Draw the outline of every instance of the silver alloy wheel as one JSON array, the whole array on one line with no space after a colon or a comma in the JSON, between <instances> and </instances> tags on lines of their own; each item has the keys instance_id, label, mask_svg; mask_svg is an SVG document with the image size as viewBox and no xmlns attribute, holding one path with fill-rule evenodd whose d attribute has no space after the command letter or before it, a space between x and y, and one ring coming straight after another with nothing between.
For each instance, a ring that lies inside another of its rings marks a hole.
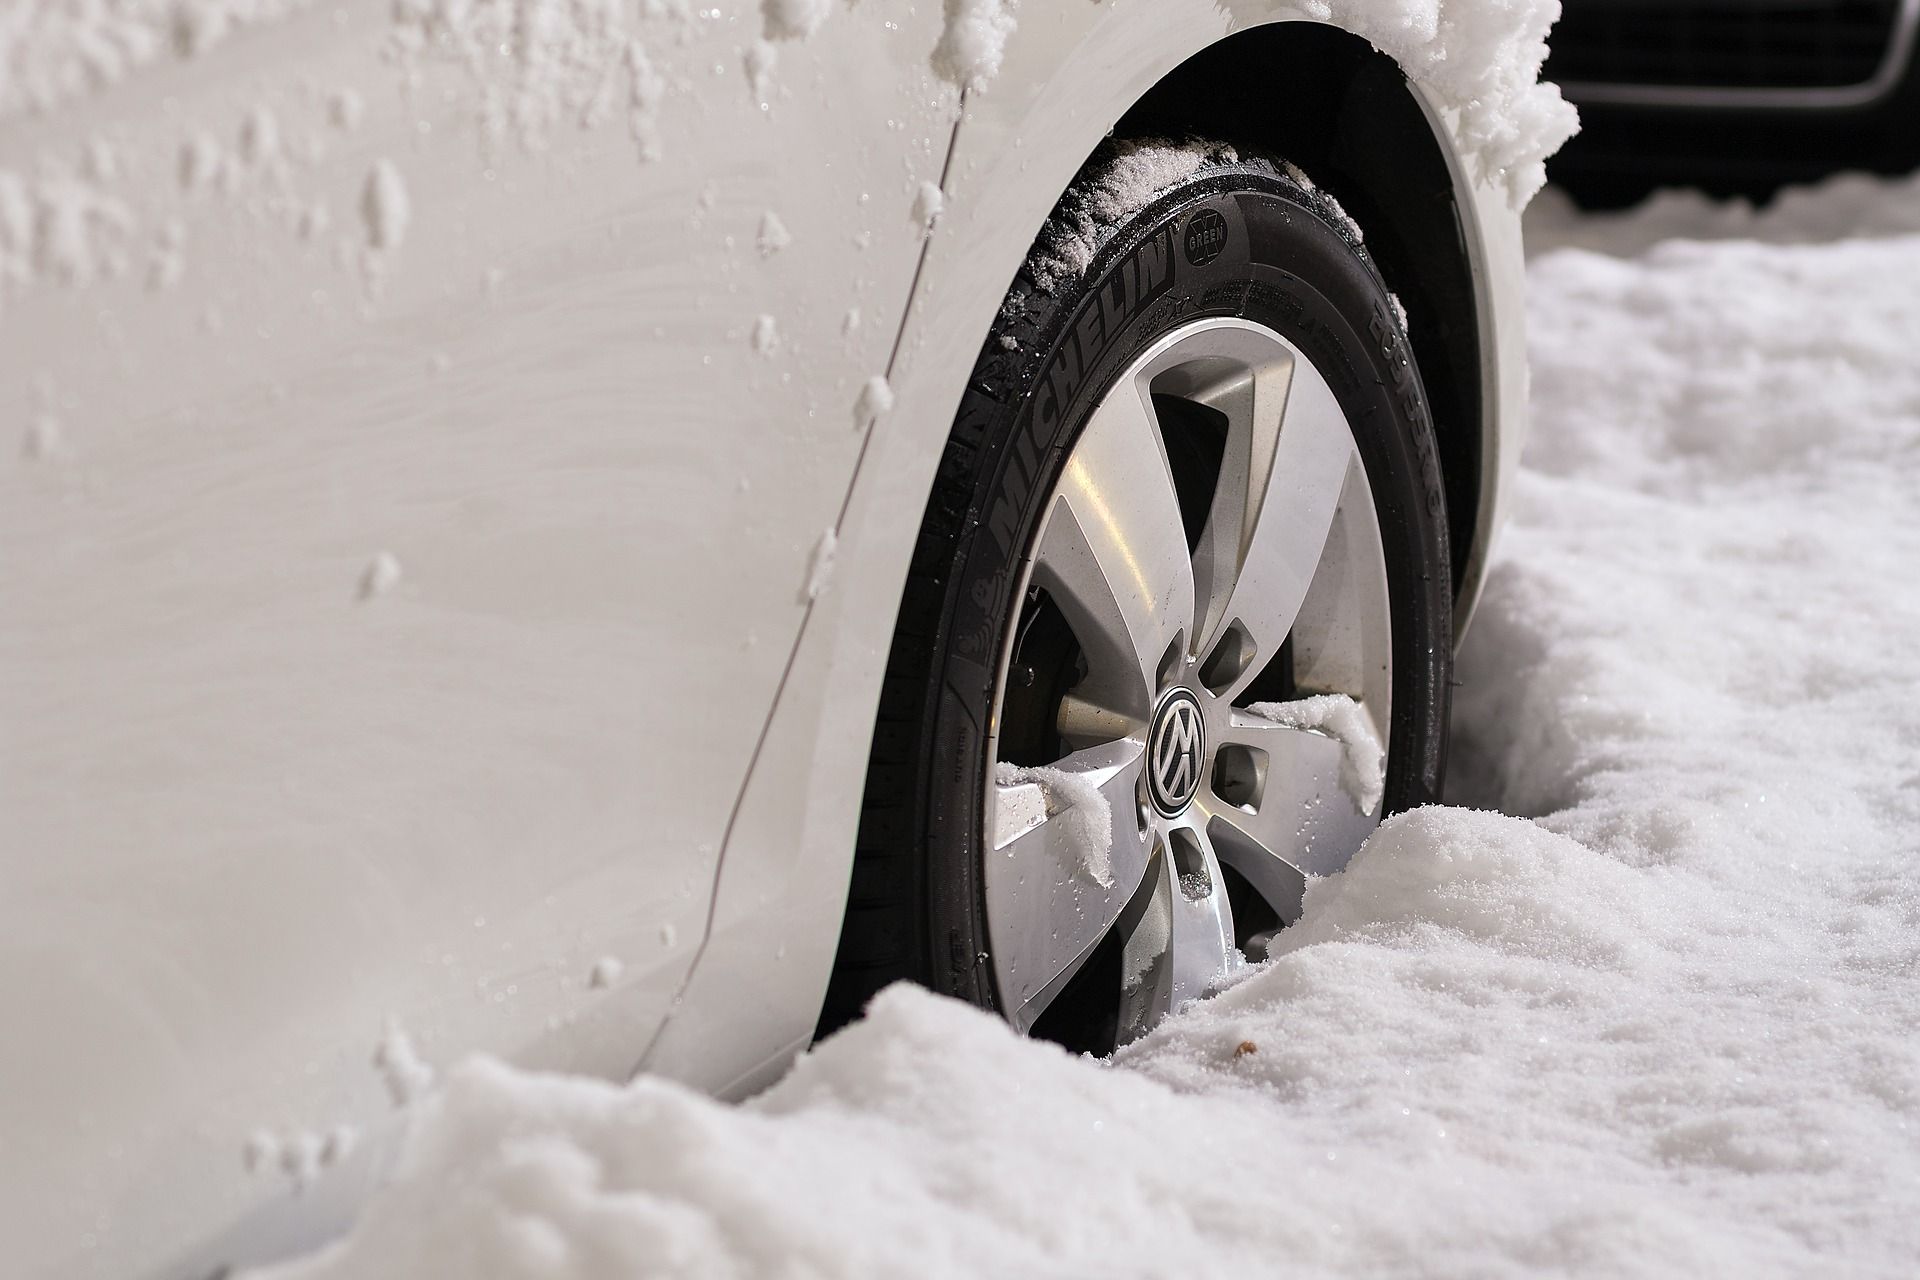
<instances>
[{"instance_id":1,"label":"silver alloy wheel","mask_svg":"<svg viewBox=\"0 0 1920 1280\"><path fill-rule=\"evenodd\" d=\"M1102 398L1074 444L1025 564L1027 610L1000 657L988 743L996 773L986 793L984 883L991 962L1005 1011L1028 1031L1109 936L1121 947L1118 1037L1124 1043L1184 1001L1204 994L1241 959L1222 862L1288 923L1297 917L1305 877L1342 870L1381 817L1343 786L1344 744L1319 732L1287 728L1235 704L1290 638L1293 688L1353 697L1384 749L1388 745L1392 666L1387 570L1370 487L1347 420L1326 381L1296 346L1264 325L1217 317L1176 329L1146 349ZM1019 640L1043 600L1059 611L1077 647L1079 679L1049 704L1057 758L1008 760L1001 753L1010 674ZM1225 426L1224 445L1204 525L1184 514L1155 396L1201 405ZM1105 798L1111 845L1104 858L1098 846L1090 788Z\"/></svg>"}]
</instances>

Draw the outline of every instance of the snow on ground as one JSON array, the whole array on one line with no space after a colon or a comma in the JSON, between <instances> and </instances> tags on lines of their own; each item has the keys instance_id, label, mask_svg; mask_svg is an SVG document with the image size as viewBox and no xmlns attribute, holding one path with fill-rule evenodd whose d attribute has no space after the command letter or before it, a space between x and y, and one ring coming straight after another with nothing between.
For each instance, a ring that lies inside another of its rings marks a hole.
<instances>
[{"instance_id":1,"label":"snow on ground","mask_svg":"<svg viewBox=\"0 0 1920 1280\"><path fill-rule=\"evenodd\" d=\"M1920 473L1920 362L1914 359L1920 235L1878 234L1831 243L1663 242L1641 253L1634 219L1560 220L1556 240L1634 245L1630 258L1566 246L1531 265L1536 427L1510 530L1460 666L1456 799L1511 813L1429 808L1392 820L1341 875L1316 883L1271 962L1104 1064L1017 1039L993 1018L910 989L894 989L758 1100L728 1107L656 1080L621 1087L468 1062L418 1111L403 1168L348 1243L287 1271L298 1277L1435 1274L1909 1275L1920 1247L1920 715L1920 526L1910 517ZM1920 187L1850 181L1795 201L1793 241L1902 226ZM1654 214L1661 232L1763 229L1753 218L1665 201Z\"/></svg>"}]
</instances>

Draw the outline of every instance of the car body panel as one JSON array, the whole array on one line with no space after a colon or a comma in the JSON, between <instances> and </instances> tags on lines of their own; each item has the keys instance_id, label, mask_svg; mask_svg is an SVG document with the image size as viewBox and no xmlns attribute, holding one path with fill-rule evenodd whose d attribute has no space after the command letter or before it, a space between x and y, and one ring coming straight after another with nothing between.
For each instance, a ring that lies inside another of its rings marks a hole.
<instances>
[{"instance_id":1,"label":"car body panel","mask_svg":"<svg viewBox=\"0 0 1920 1280\"><path fill-rule=\"evenodd\" d=\"M483 88L517 75L515 63L479 79L433 43L398 60L387 6L362 3L240 33L187 65L165 64L56 113L0 125L0 165L33 181L108 139L119 175L91 185L125 204L133 224L84 288L42 274L11 283L0 307L0 417L36 443L0 459L4 667L0 669L0 1003L9 1024L0 1107L8 1154L0 1232L21 1275L194 1274L231 1256L217 1229L290 1196L305 1143L349 1125L366 1143L392 1109L372 1057L392 1017L434 1065L482 1047L527 1065L626 1075L678 987L704 926L717 851L804 612L810 561L855 469L855 396L889 351L922 247L908 210L945 153L958 94L928 70L939 11L837 13L833 38L782 45L763 109L741 60L759 33L758 14L640 26L665 89L651 125L660 157L644 162L621 82L603 122L581 125L562 92L551 120L485 137ZM411 216L398 249L369 250L364 185L381 158L400 174ZM202 130L228 159L194 191L173 179ZM276 118L280 151L241 161L248 116L263 106ZM293 1168L243 1166L254 1130L289 1140ZM365 98L353 129L329 122L336 85ZM770 210L793 243L764 256L755 242ZM183 274L157 283L172 223ZM767 355L752 340L761 313L783 337ZM402 567L396 583L368 577L382 551ZM297 229L322 204L327 230Z\"/></svg>"}]
</instances>

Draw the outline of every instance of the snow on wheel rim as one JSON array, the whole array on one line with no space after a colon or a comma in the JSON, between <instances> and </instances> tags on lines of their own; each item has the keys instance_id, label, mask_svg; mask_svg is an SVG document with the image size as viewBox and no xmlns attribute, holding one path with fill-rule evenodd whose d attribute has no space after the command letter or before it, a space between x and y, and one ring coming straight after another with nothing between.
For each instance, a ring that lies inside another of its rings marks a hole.
<instances>
[{"instance_id":1,"label":"snow on wheel rim","mask_svg":"<svg viewBox=\"0 0 1920 1280\"><path fill-rule=\"evenodd\" d=\"M1382 817L1377 778L1390 727L1392 662L1386 562L1370 489L1349 423L1325 379L1299 349L1272 329L1238 318L1208 318L1172 330L1138 356L1089 413L1041 516L1016 598L1023 609L1000 654L989 732L983 879L991 964L1004 1013L1024 1032L1062 1004L1111 1001L1114 1041L1133 1039L1183 1002L1204 994L1241 961L1250 921L1237 930L1223 865L1283 924L1297 918L1305 877L1340 871ZM1186 457L1195 413L1218 446L1208 465L1175 467L1170 447ZM1118 981L1091 990L1090 958L1103 949L1118 952ZM1312 715L1251 698L1278 680Z\"/></svg>"}]
</instances>

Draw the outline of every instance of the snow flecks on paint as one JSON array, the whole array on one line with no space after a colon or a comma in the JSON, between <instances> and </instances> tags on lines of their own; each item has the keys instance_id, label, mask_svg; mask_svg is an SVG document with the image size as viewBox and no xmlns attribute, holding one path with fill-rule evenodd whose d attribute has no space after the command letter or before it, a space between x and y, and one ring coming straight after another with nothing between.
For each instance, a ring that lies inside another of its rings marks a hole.
<instances>
[{"instance_id":1,"label":"snow flecks on paint","mask_svg":"<svg viewBox=\"0 0 1920 1280\"><path fill-rule=\"evenodd\" d=\"M302 1130L288 1134L281 1140L279 1150L279 1166L296 1192L306 1190L318 1176L321 1168L321 1155L324 1145L322 1137L314 1132Z\"/></svg>"},{"instance_id":2,"label":"snow flecks on paint","mask_svg":"<svg viewBox=\"0 0 1920 1280\"><path fill-rule=\"evenodd\" d=\"M666 923L661 926L659 933L660 942L663 947L671 949L677 944L677 931L672 923Z\"/></svg>"},{"instance_id":3,"label":"snow flecks on paint","mask_svg":"<svg viewBox=\"0 0 1920 1280\"><path fill-rule=\"evenodd\" d=\"M410 1038L397 1020L390 1019L386 1025L383 1036L374 1053L372 1063L382 1078L394 1106L403 1108L420 1099L432 1087L434 1076L432 1068L419 1057Z\"/></svg>"},{"instance_id":4,"label":"snow flecks on paint","mask_svg":"<svg viewBox=\"0 0 1920 1280\"><path fill-rule=\"evenodd\" d=\"M60 419L49 412L42 411L36 414L29 423L22 442L21 455L29 461L41 462L58 461L70 456L65 432Z\"/></svg>"},{"instance_id":5,"label":"snow flecks on paint","mask_svg":"<svg viewBox=\"0 0 1920 1280\"><path fill-rule=\"evenodd\" d=\"M343 87L330 92L327 101L327 120L334 128L343 132L350 132L357 129L364 115L365 107L364 100L358 91L350 87Z\"/></svg>"},{"instance_id":6,"label":"snow flecks on paint","mask_svg":"<svg viewBox=\"0 0 1920 1280\"><path fill-rule=\"evenodd\" d=\"M842 334L851 337L860 330L862 322L861 308L856 305L848 308L843 316L841 327Z\"/></svg>"},{"instance_id":7,"label":"snow flecks on paint","mask_svg":"<svg viewBox=\"0 0 1920 1280\"><path fill-rule=\"evenodd\" d=\"M598 0L400 0L395 4L389 50L409 75L422 61L448 62L470 71L476 89L474 106L481 131L489 143L509 138L534 151L543 148L551 129L567 122L590 128L610 117L618 85L615 72L630 50L631 20L625 5Z\"/></svg>"},{"instance_id":8,"label":"snow flecks on paint","mask_svg":"<svg viewBox=\"0 0 1920 1280\"><path fill-rule=\"evenodd\" d=\"M202 56L243 27L278 20L307 6L312 0L61 0L8 5L0 22L0 118L49 110L123 81L143 67L168 58L188 60Z\"/></svg>"},{"instance_id":9,"label":"snow flecks on paint","mask_svg":"<svg viewBox=\"0 0 1920 1280\"><path fill-rule=\"evenodd\" d=\"M924 234L930 231L945 208L945 197L940 187L932 181L923 181L918 186L910 212L910 220Z\"/></svg>"},{"instance_id":10,"label":"snow flecks on paint","mask_svg":"<svg viewBox=\"0 0 1920 1280\"><path fill-rule=\"evenodd\" d=\"M96 135L88 139L83 154L81 171L84 177L91 182L102 183L114 181L119 175L120 166L118 152L112 143L102 136Z\"/></svg>"},{"instance_id":11,"label":"snow flecks on paint","mask_svg":"<svg viewBox=\"0 0 1920 1280\"><path fill-rule=\"evenodd\" d=\"M389 253L398 249L404 240L411 218L411 203L407 187L399 170L390 159L381 159L374 164L364 182L361 199L361 212L367 247L378 253Z\"/></svg>"},{"instance_id":12,"label":"snow flecks on paint","mask_svg":"<svg viewBox=\"0 0 1920 1280\"><path fill-rule=\"evenodd\" d=\"M743 56L743 63L754 100L762 104L768 103L772 97L773 76L778 60L777 50L771 42L765 39L758 39L750 45Z\"/></svg>"},{"instance_id":13,"label":"snow flecks on paint","mask_svg":"<svg viewBox=\"0 0 1920 1280\"><path fill-rule=\"evenodd\" d=\"M761 4L765 33L768 39L802 39L810 36L826 21L835 0L762 0Z\"/></svg>"},{"instance_id":14,"label":"snow flecks on paint","mask_svg":"<svg viewBox=\"0 0 1920 1280\"><path fill-rule=\"evenodd\" d=\"M301 210L296 220L296 231L301 239L309 241L317 240L326 234L332 223L330 210L325 204L317 202Z\"/></svg>"},{"instance_id":15,"label":"snow flecks on paint","mask_svg":"<svg viewBox=\"0 0 1920 1280\"><path fill-rule=\"evenodd\" d=\"M403 574L403 568L397 557L390 551L382 550L375 555L364 570L358 584L357 598L362 601L368 601L390 593L399 583Z\"/></svg>"},{"instance_id":16,"label":"snow flecks on paint","mask_svg":"<svg viewBox=\"0 0 1920 1280\"><path fill-rule=\"evenodd\" d=\"M284 1175L295 1192L303 1192L326 1170L347 1159L358 1146L358 1131L351 1125L339 1124L324 1132L300 1129L277 1134L265 1128L257 1129L249 1135L242 1147L242 1163L247 1172L256 1176L276 1171Z\"/></svg>"},{"instance_id":17,"label":"snow flecks on paint","mask_svg":"<svg viewBox=\"0 0 1920 1280\"><path fill-rule=\"evenodd\" d=\"M180 185L189 192L201 192L211 187L220 176L224 163L224 156L219 144L211 134L203 131L196 133L183 144L179 155L178 170Z\"/></svg>"},{"instance_id":18,"label":"snow flecks on paint","mask_svg":"<svg viewBox=\"0 0 1920 1280\"><path fill-rule=\"evenodd\" d=\"M943 31L931 58L932 68L942 79L966 91L979 91L999 72L1004 56L1006 44L1015 29L1015 0L945 0Z\"/></svg>"},{"instance_id":19,"label":"snow flecks on paint","mask_svg":"<svg viewBox=\"0 0 1920 1280\"><path fill-rule=\"evenodd\" d=\"M258 1129L249 1134L242 1148L242 1163L247 1172L257 1174L277 1165L280 1158L280 1142L277 1136L265 1129Z\"/></svg>"},{"instance_id":20,"label":"snow flecks on paint","mask_svg":"<svg viewBox=\"0 0 1920 1280\"><path fill-rule=\"evenodd\" d=\"M268 168L279 163L281 159L281 134L278 119L266 105L256 105L246 116L241 126L239 155L246 165L254 169Z\"/></svg>"},{"instance_id":21,"label":"snow flecks on paint","mask_svg":"<svg viewBox=\"0 0 1920 1280\"><path fill-rule=\"evenodd\" d=\"M620 977L624 969L623 963L616 956L608 955L602 957L595 962L589 971L588 982L589 987L595 989L605 989L611 987Z\"/></svg>"},{"instance_id":22,"label":"snow flecks on paint","mask_svg":"<svg viewBox=\"0 0 1920 1280\"><path fill-rule=\"evenodd\" d=\"M751 345L756 354L763 356L771 356L779 344L780 338L776 321L772 315L762 314L756 318L751 330Z\"/></svg>"},{"instance_id":23,"label":"snow flecks on paint","mask_svg":"<svg viewBox=\"0 0 1920 1280\"><path fill-rule=\"evenodd\" d=\"M792 238L782 220L774 211L768 210L763 214L756 236L756 247L762 257L770 257L789 246Z\"/></svg>"},{"instance_id":24,"label":"snow flecks on paint","mask_svg":"<svg viewBox=\"0 0 1920 1280\"><path fill-rule=\"evenodd\" d=\"M894 403L894 394L887 379L881 375L874 375L864 383L854 406L854 420L856 429L864 429L891 410Z\"/></svg>"},{"instance_id":25,"label":"snow flecks on paint","mask_svg":"<svg viewBox=\"0 0 1920 1280\"><path fill-rule=\"evenodd\" d=\"M649 162L660 159L661 147L658 113L666 88L664 79L654 67L642 43L638 39L628 41L625 54L625 63L629 78L628 129L642 160Z\"/></svg>"},{"instance_id":26,"label":"snow flecks on paint","mask_svg":"<svg viewBox=\"0 0 1920 1280\"><path fill-rule=\"evenodd\" d=\"M177 218L172 218L163 223L155 237L148 259L146 284L149 290L160 290L174 287L185 273L185 223Z\"/></svg>"},{"instance_id":27,"label":"snow flecks on paint","mask_svg":"<svg viewBox=\"0 0 1920 1280\"><path fill-rule=\"evenodd\" d=\"M803 596L808 603L814 601L824 592L831 580L837 553L837 531L829 526L819 537L810 555L808 573Z\"/></svg>"},{"instance_id":28,"label":"snow flecks on paint","mask_svg":"<svg viewBox=\"0 0 1920 1280\"><path fill-rule=\"evenodd\" d=\"M0 172L0 286L23 285L37 279L78 287L121 275L129 265L129 244L135 229L135 217L126 205L77 177L55 173L29 185Z\"/></svg>"},{"instance_id":29,"label":"snow flecks on paint","mask_svg":"<svg viewBox=\"0 0 1920 1280\"><path fill-rule=\"evenodd\" d=\"M22 282L30 276L35 229L33 198L27 184L12 172L0 169L0 285Z\"/></svg>"}]
</instances>

